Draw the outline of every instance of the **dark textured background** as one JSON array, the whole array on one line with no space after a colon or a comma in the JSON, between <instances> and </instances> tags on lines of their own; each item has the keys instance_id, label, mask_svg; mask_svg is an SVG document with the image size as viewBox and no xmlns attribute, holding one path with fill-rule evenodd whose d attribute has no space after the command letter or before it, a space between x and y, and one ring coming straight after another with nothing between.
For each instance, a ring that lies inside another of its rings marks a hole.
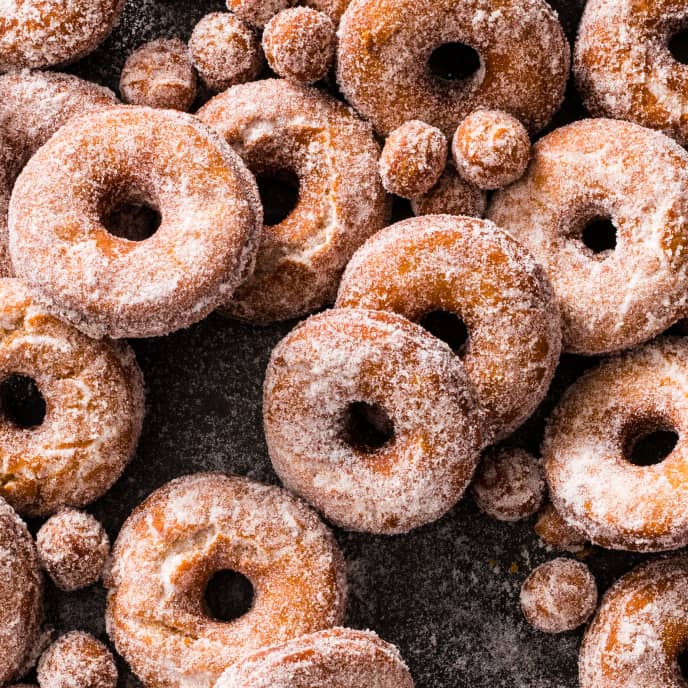
<instances>
[{"instance_id":1,"label":"dark textured background","mask_svg":"<svg viewBox=\"0 0 688 688\"><path fill-rule=\"evenodd\" d=\"M546 551L532 531L533 519L512 525L499 523L481 515L468 497L442 519L407 536L387 538L336 532L347 560L350 595L347 623L353 627L374 629L386 639L398 645L409 664L418 688L572 688L577 685L577 656L581 632L548 637L527 626L519 612L518 595L522 581L534 566L556 555ZM261 420L261 385L270 350L294 324L257 329L213 316L199 325L165 338L133 342L148 388L147 414L138 453L112 491L88 509L104 522L113 539L130 510L154 489L173 477L198 471L225 470L270 483L277 482L266 453ZM173 0L129 0L119 27L96 53L72 68L75 73L115 88L126 56L143 42L161 36L189 37L193 25L208 11L222 9L221 2ZM48 586L47 619L58 631L82 627L106 641L103 623L104 590L97 586L76 594L63 594ZM591 361L569 357L562 362L549 398L535 417L514 438L516 442L537 452L544 417L561 392ZM594 550L587 560L596 575L602 591L638 557ZM560 0L554 3L571 40L584 0ZM559 125L582 115L575 94L571 93L555 124ZM121 686L139 686L121 661ZM398 204L398 217L405 213L404 204Z\"/></svg>"}]
</instances>

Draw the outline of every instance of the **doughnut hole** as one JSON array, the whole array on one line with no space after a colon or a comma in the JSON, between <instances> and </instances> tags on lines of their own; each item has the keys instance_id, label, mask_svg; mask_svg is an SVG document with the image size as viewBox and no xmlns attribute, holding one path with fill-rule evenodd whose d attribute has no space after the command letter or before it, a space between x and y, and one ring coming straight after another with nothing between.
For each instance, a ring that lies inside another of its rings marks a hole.
<instances>
[{"instance_id":1,"label":"doughnut hole","mask_svg":"<svg viewBox=\"0 0 688 688\"><path fill-rule=\"evenodd\" d=\"M686 681L688 682L688 646L679 652L676 659L678 666L679 675Z\"/></svg>"},{"instance_id":2,"label":"doughnut hole","mask_svg":"<svg viewBox=\"0 0 688 688\"><path fill-rule=\"evenodd\" d=\"M272 17L285 9L294 5L297 0L226 0L226 8L245 21L257 27L262 29Z\"/></svg>"},{"instance_id":3,"label":"doughnut hole","mask_svg":"<svg viewBox=\"0 0 688 688\"><path fill-rule=\"evenodd\" d=\"M206 585L203 598L204 608L207 615L215 620L225 622L233 621L249 612L253 605L255 590L250 580L239 572L229 569L222 569L214 573Z\"/></svg>"},{"instance_id":4,"label":"doughnut hole","mask_svg":"<svg viewBox=\"0 0 688 688\"><path fill-rule=\"evenodd\" d=\"M394 423L380 404L361 401L350 402L344 413L343 436L345 442L355 449L364 453L372 453L389 444L394 439Z\"/></svg>"},{"instance_id":5,"label":"doughnut hole","mask_svg":"<svg viewBox=\"0 0 688 688\"><path fill-rule=\"evenodd\" d=\"M143 241L153 236L160 227L162 219L158 203L151 194L132 185L125 184L122 188L113 192L109 198L103 199L100 212L100 218L104 227L111 235L134 242Z\"/></svg>"},{"instance_id":6,"label":"doughnut hole","mask_svg":"<svg viewBox=\"0 0 688 688\"><path fill-rule=\"evenodd\" d=\"M459 42L451 42L440 45L432 52L428 61L429 70L434 76L445 81L459 81L467 79L475 75L481 67L481 59L479 53L469 45Z\"/></svg>"},{"instance_id":7,"label":"doughnut hole","mask_svg":"<svg viewBox=\"0 0 688 688\"><path fill-rule=\"evenodd\" d=\"M45 400L35 380L31 377L19 374L13 374L4 378L0 383L0 408L4 416L18 428L29 429L40 426L44 421L47 409Z\"/></svg>"},{"instance_id":8,"label":"doughnut hole","mask_svg":"<svg viewBox=\"0 0 688 688\"><path fill-rule=\"evenodd\" d=\"M605 217L592 218L582 230L581 239L584 245L593 253L597 255L602 254L607 255L616 248L617 240L617 230L611 218Z\"/></svg>"},{"instance_id":9,"label":"doughnut hole","mask_svg":"<svg viewBox=\"0 0 688 688\"><path fill-rule=\"evenodd\" d=\"M684 27L679 31L673 34L670 38L668 45L669 50L673 58L678 62L685 65L688 65L688 27Z\"/></svg>"},{"instance_id":10,"label":"doughnut hole","mask_svg":"<svg viewBox=\"0 0 688 688\"><path fill-rule=\"evenodd\" d=\"M638 467L649 467L663 462L674 450L679 440L679 435L674 426L665 416L650 417L630 420L626 425L622 432L623 455L626 461Z\"/></svg>"},{"instance_id":11,"label":"doughnut hole","mask_svg":"<svg viewBox=\"0 0 688 688\"><path fill-rule=\"evenodd\" d=\"M300 193L300 180L295 171L287 168L277 168L260 171L255 175L264 212L264 225L269 226L278 225L289 217L298 204Z\"/></svg>"},{"instance_id":12,"label":"doughnut hole","mask_svg":"<svg viewBox=\"0 0 688 688\"><path fill-rule=\"evenodd\" d=\"M451 312L440 310L435 310L428 313L419 320L419 324L436 337L443 341L458 355L464 354L469 338L469 332L465 323L461 317Z\"/></svg>"}]
</instances>

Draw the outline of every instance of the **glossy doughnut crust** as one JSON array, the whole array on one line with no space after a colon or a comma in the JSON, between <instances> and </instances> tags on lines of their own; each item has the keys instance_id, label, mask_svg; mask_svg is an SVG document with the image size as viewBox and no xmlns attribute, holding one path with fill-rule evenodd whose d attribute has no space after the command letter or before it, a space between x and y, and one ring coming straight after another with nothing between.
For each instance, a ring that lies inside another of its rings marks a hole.
<instances>
[{"instance_id":1,"label":"glossy doughnut crust","mask_svg":"<svg viewBox=\"0 0 688 688\"><path fill-rule=\"evenodd\" d=\"M402 533L437 519L456 503L468 485L478 461L483 435L484 419L462 365L446 344L428 334L424 329L393 313L341 308L314 316L291 332L274 350L266 374L263 409L266 438L273 467L287 487L305 498L334 523L350 530L387 534ZM378 418L386 416L393 427L392 437L378 447L367 445L352 429L352 415L360 402L372 406Z\"/></svg>"},{"instance_id":2,"label":"glossy doughnut crust","mask_svg":"<svg viewBox=\"0 0 688 688\"><path fill-rule=\"evenodd\" d=\"M565 394L549 421L542 449L547 479L553 504L567 522L585 533L591 541L607 548L651 552L675 549L688 544L688 367L688 341L681 339L664 339L609 360L580 378ZM659 464L638 467L626 459L637 441L658 430L673 430L680 436L672 453Z\"/></svg>"},{"instance_id":3,"label":"glossy doughnut crust","mask_svg":"<svg viewBox=\"0 0 688 688\"><path fill-rule=\"evenodd\" d=\"M7 217L12 189L17 176L33 154L62 126L74 116L113 105L118 102L114 94L105 88L70 75L51 72L39 72L21 71L0 76L0 278L14 275L9 253Z\"/></svg>"},{"instance_id":4,"label":"glossy doughnut crust","mask_svg":"<svg viewBox=\"0 0 688 688\"><path fill-rule=\"evenodd\" d=\"M0 498L0 685L20 677L25 667L25 662L38 638L39 628L42 616L42 582L37 555L31 536L23 522L7 502Z\"/></svg>"},{"instance_id":5,"label":"glossy doughnut crust","mask_svg":"<svg viewBox=\"0 0 688 688\"><path fill-rule=\"evenodd\" d=\"M380 135L386 135L407 120L418 119L439 128L450 138L461 120L477 108L499 109L515 115L532 133L542 129L558 109L563 99L570 66L569 46L556 14L543 0L360 0L353 0L343 16L339 31L338 62L338 81L347 100L364 116L370 120ZM479 54L481 65L475 74L463 80L449 81L433 75L428 64L434 49L454 41L469 45Z\"/></svg>"},{"instance_id":6,"label":"glossy doughnut crust","mask_svg":"<svg viewBox=\"0 0 688 688\"><path fill-rule=\"evenodd\" d=\"M265 322L298 317L334 301L341 273L353 253L367 238L385 225L389 214L389 203L376 172L380 151L369 127L342 104L312 88L272 79L237 86L216 97L198 112L200 119L218 131L242 157L250 169L259 177L287 170L299 178L298 203L282 223L264 227L255 272L238 290L223 311L230 316L252 321Z\"/></svg>"},{"instance_id":7,"label":"glossy doughnut crust","mask_svg":"<svg viewBox=\"0 0 688 688\"><path fill-rule=\"evenodd\" d=\"M579 680L582 688L684 688L686 684L679 668L678 657L684 649L688 640L688 560L682 556L642 564L623 577L607 591L596 615L586 631L582 644L579 661Z\"/></svg>"},{"instance_id":8,"label":"glossy doughnut crust","mask_svg":"<svg viewBox=\"0 0 688 688\"><path fill-rule=\"evenodd\" d=\"M214 688L323 688L413 688L414 684L408 669L396 647L380 639L375 633L344 628L335 628L303 636L278 646L266 648L250 655L225 671Z\"/></svg>"},{"instance_id":9,"label":"glossy doughnut crust","mask_svg":"<svg viewBox=\"0 0 688 688\"><path fill-rule=\"evenodd\" d=\"M578 88L589 111L596 116L605 116L632 121L650 128L661 130L684 145L688 142L688 96L688 73L685 66L674 58L669 48L670 39L684 28L688 20L688 7L683 0L590 0L586 6L579 27L579 33L575 47L574 71Z\"/></svg>"},{"instance_id":10,"label":"glossy doughnut crust","mask_svg":"<svg viewBox=\"0 0 688 688\"><path fill-rule=\"evenodd\" d=\"M49 67L73 62L94 50L108 35L122 11L124 0L5 0L0 15L0 73L15 69Z\"/></svg>"},{"instance_id":11,"label":"glossy doughnut crust","mask_svg":"<svg viewBox=\"0 0 688 688\"><path fill-rule=\"evenodd\" d=\"M70 121L28 163L16 183L10 206L10 249L15 269L32 291L54 313L93 337L146 337L162 335L199 321L228 298L252 269L260 233L262 215L256 183L237 155L195 118L179 112L122 106L90 114ZM103 223L104 217L124 203L135 201L154 207L161 213L161 224L151 238L137 242L111 235Z\"/></svg>"},{"instance_id":12,"label":"glossy doughnut crust","mask_svg":"<svg viewBox=\"0 0 688 688\"><path fill-rule=\"evenodd\" d=\"M562 313L564 345L566 351L584 354L597 354L624 349L656 336L684 315L688 302L688 155L678 144L662 134L625 122L601 119L580 121L562 128L540 140L534 147L534 156L524 178L494 196L487 216L530 249L549 275ZM610 217L616 229L616 248L596 253L583 242L583 231L590 221Z\"/></svg>"},{"instance_id":13,"label":"glossy doughnut crust","mask_svg":"<svg viewBox=\"0 0 688 688\"><path fill-rule=\"evenodd\" d=\"M106 618L107 630L117 649L144 683L153 688L211 688L226 668L251 651L336 625L342 620L346 602L345 563L332 535L311 510L281 489L222 474L199 474L174 480L153 493L126 521L113 548L112 567L105 581L109 591ZM218 622L209 616L203 600L206 585L215 573L229 568L249 578L256 592L251 611L231 622Z\"/></svg>"},{"instance_id":14,"label":"glossy doughnut crust","mask_svg":"<svg viewBox=\"0 0 688 688\"><path fill-rule=\"evenodd\" d=\"M492 437L504 437L530 416L547 391L559 358L561 337L559 316L548 281L542 269L525 248L490 222L473 218L438 215L410 219L387 228L373 237L354 255L342 279L336 306L394 311L415 322L422 322L426 315L439 311L451 313L462 319L469 333L467 343L459 353L471 383L476 389L480 402L487 410Z\"/></svg>"}]
</instances>

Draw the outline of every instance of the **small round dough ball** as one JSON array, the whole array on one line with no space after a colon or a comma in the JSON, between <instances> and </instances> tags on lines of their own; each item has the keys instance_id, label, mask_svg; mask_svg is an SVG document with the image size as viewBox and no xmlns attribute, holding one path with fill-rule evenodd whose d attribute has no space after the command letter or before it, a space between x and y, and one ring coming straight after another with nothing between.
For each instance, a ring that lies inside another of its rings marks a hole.
<instances>
[{"instance_id":1,"label":"small round dough ball","mask_svg":"<svg viewBox=\"0 0 688 688\"><path fill-rule=\"evenodd\" d=\"M282 11L271 19L265 27L262 42L266 58L271 69L282 78L301 83L310 84L325 78L333 62L336 38L336 27L327 14L307 7L297 7Z\"/></svg>"},{"instance_id":2,"label":"small round dough ball","mask_svg":"<svg viewBox=\"0 0 688 688\"><path fill-rule=\"evenodd\" d=\"M486 450L471 488L473 497L480 510L498 520L512 522L529 517L541 507L545 496L546 486L543 469L539 461L527 451L517 448L502 447Z\"/></svg>"},{"instance_id":3,"label":"small round dough ball","mask_svg":"<svg viewBox=\"0 0 688 688\"><path fill-rule=\"evenodd\" d=\"M226 5L229 10L245 21L257 27L262 29L272 17L281 11L296 4L296 0L226 0Z\"/></svg>"},{"instance_id":4,"label":"small round dough ball","mask_svg":"<svg viewBox=\"0 0 688 688\"><path fill-rule=\"evenodd\" d=\"M587 566L581 562L567 558L558 558L540 565L528 577L523 584L520 596L521 607L526 620L537 629L547 633L559 633L573 630L587 621L594 612L597 604L598 594L595 579Z\"/></svg>"},{"instance_id":5,"label":"small round dough ball","mask_svg":"<svg viewBox=\"0 0 688 688\"><path fill-rule=\"evenodd\" d=\"M411 208L415 216L444 214L482 218L486 210L487 198L484 191L462 179L458 174L451 161L446 167L439 180L428 192L411 200Z\"/></svg>"},{"instance_id":6,"label":"small round dough ball","mask_svg":"<svg viewBox=\"0 0 688 688\"><path fill-rule=\"evenodd\" d=\"M452 154L459 174L467 181L485 190L500 189L516 181L524 174L531 157L531 143L526 129L516 118L504 112L496 110L476 110L463 120L455 132L452 143Z\"/></svg>"},{"instance_id":7,"label":"small round dough ball","mask_svg":"<svg viewBox=\"0 0 688 688\"><path fill-rule=\"evenodd\" d=\"M117 688L118 672L112 655L106 646L89 634L81 631L73 631L64 635L51 645L41 657L38 664L37 675L40 688Z\"/></svg>"},{"instance_id":8,"label":"small round dough ball","mask_svg":"<svg viewBox=\"0 0 688 688\"><path fill-rule=\"evenodd\" d=\"M144 44L129 56L123 68L120 79L120 90L123 100L128 104L183 111L189 111L195 99L197 91L197 79L195 70L190 60L187 45L178 39L161 39Z\"/></svg>"},{"instance_id":9,"label":"small round dough ball","mask_svg":"<svg viewBox=\"0 0 688 688\"><path fill-rule=\"evenodd\" d=\"M572 553L580 552L585 548L587 541L586 537L583 533L566 522L552 504L548 503L541 511L534 527L536 533L545 545L555 550L566 551Z\"/></svg>"},{"instance_id":10,"label":"small round dough ball","mask_svg":"<svg viewBox=\"0 0 688 688\"><path fill-rule=\"evenodd\" d=\"M387 191L407 199L412 199L429 191L438 181L446 165L447 159L447 142L443 133L438 129L417 120L410 120L391 132L386 141L380 158L379 169L383 185Z\"/></svg>"},{"instance_id":11,"label":"small round dough ball","mask_svg":"<svg viewBox=\"0 0 688 688\"><path fill-rule=\"evenodd\" d=\"M218 92L223 91L235 85L255 80L262 70L263 64L263 57L258 38L254 29L235 15L225 12L214 12L203 17L194 28L189 43L189 47L192 61L205 85L210 89Z\"/></svg>"},{"instance_id":12,"label":"small round dough ball","mask_svg":"<svg viewBox=\"0 0 688 688\"><path fill-rule=\"evenodd\" d=\"M108 536L103 527L94 517L85 512L67 508L61 510L46 521L37 534L36 543L41 564L57 587L64 591L69 592L84 588L98 581L101 576L110 551L110 544Z\"/></svg>"}]
</instances>

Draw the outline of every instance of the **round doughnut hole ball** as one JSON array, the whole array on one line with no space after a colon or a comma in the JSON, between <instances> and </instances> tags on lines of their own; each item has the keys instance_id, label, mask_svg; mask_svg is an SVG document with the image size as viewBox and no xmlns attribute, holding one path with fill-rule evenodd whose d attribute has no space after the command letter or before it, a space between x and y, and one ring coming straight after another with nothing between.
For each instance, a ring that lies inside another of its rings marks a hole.
<instances>
[{"instance_id":1,"label":"round doughnut hole ball","mask_svg":"<svg viewBox=\"0 0 688 688\"><path fill-rule=\"evenodd\" d=\"M531 144L527 131L518 120L505 112L493 110L476 110L462 121L454 135L452 145L452 154L459 174L467 181L485 190L492 190L502 188L512 183L521 177L527 168L531 154Z\"/></svg>"},{"instance_id":2,"label":"round doughnut hole ball","mask_svg":"<svg viewBox=\"0 0 688 688\"><path fill-rule=\"evenodd\" d=\"M272 17L283 10L296 4L296 0L226 0L226 5L229 10L245 21L257 27L262 29Z\"/></svg>"},{"instance_id":3,"label":"round doughnut hole ball","mask_svg":"<svg viewBox=\"0 0 688 688\"><path fill-rule=\"evenodd\" d=\"M235 15L225 12L216 12L207 15L200 20L193 30L189 43L189 49L192 61L197 70L202 81L209 89L219 92L238 84L255 80L262 70L263 64L263 57L259 41L254 29Z\"/></svg>"},{"instance_id":4,"label":"round doughnut hole ball","mask_svg":"<svg viewBox=\"0 0 688 688\"><path fill-rule=\"evenodd\" d=\"M336 27L327 14L304 6L282 11L271 19L266 26L263 36L263 48L270 68L277 74L286 79L306 84L314 83L326 76L333 62L335 46L335 37Z\"/></svg>"},{"instance_id":5,"label":"round doughnut hole ball","mask_svg":"<svg viewBox=\"0 0 688 688\"><path fill-rule=\"evenodd\" d=\"M38 532L36 540L39 557L43 567L58 588L68 592L86 587L98 581L103 571L110 549L109 539L102 525L91 515L83 511L67 508L50 517Z\"/></svg>"},{"instance_id":6,"label":"round doughnut hole ball","mask_svg":"<svg viewBox=\"0 0 688 688\"><path fill-rule=\"evenodd\" d=\"M383 185L387 191L405 198L412 199L428 192L438 181L445 167L447 159L447 142L443 133L438 129L418 120L411 120L400 126L389 135L384 145L379 164L379 170Z\"/></svg>"},{"instance_id":7,"label":"round doughnut hole ball","mask_svg":"<svg viewBox=\"0 0 688 688\"><path fill-rule=\"evenodd\" d=\"M197 88L196 73L191 63L186 44L177 39L162 39L146 43L130 55L123 68L120 79L120 92L125 102L135 105L186 111L190 109L196 96Z\"/></svg>"},{"instance_id":8,"label":"round doughnut hole ball","mask_svg":"<svg viewBox=\"0 0 688 688\"><path fill-rule=\"evenodd\" d=\"M459 176L451 161L446 167L439 180L428 192L411 200L411 208L415 216L440 214L461 215L482 218L486 208L486 193L474 185L467 182Z\"/></svg>"},{"instance_id":9,"label":"round doughnut hole ball","mask_svg":"<svg viewBox=\"0 0 688 688\"><path fill-rule=\"evenodd\" d=\"M89 634L81 631L74 631L64 635L51 645L41 657L38 664L37 675L40 688L116 688L118 677L116 666L112 655L106 646Z\"/></svg>"},{"instance_id":10,"label":"round doughnut hole ball","mask_svg":"<svg viewBox=\"0 0 688 688\"><path fill-rule=\"evenodd\" d=\"M528 577L522 587L520 597L521 607L526 620L537 629L547 633L559 633L573 630L587 621L596 609L598 594L595 579L587 566L581 562L567 558L558 558L538 566Z\"/></svg>"}]
</instances>

